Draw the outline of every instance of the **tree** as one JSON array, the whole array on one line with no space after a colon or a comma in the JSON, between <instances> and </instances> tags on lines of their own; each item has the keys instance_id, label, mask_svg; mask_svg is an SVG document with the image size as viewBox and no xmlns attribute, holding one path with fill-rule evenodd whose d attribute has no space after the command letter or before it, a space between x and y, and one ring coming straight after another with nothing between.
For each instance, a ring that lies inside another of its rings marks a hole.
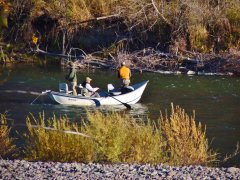
<instances>
[{"instance_id":1,"label":"tree","mask_svg":"<svg viewBox=\"0 0 240 180\"><path fill-rule=\"evenodd\" d=\"M8 26L8 18L10 6L10 3L8 3L4 0L0 0L0 29L3 27L7 28Z\"/></svg>"}]
</instances>

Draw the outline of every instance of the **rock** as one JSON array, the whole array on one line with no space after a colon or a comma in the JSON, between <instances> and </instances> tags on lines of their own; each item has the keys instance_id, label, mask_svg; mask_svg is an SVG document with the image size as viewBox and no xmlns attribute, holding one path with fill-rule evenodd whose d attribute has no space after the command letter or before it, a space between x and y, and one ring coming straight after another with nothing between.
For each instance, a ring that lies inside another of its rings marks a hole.
<instances>
[{"instance_id":1,"label":"rock","mask_svg":"<svg viewBox=\"0 0 240 180\"><path fill-rule=\"evenodd\" d=\"M239 168L231 167L229 169L228 167L226 171L231 174L233 174L240 173L240 172Z\"/></svg>"},{"instance_id":2,"label":"rock","mask_svg":"<svg viewBox=\"0 0 240 180\"><path fill-rule=\"evenodd\" d=\"M0 160L0 179L4 179L8 180L13 179L17 177L21 179L190 179L231 179L240 179L240 169L235 167L223 168L214 168L199 166L189 166L177 167L161 164L154 166L147 164L104 164L99 164L65 163L43 162L14 161Z\"/></svg>"}]
</instances>

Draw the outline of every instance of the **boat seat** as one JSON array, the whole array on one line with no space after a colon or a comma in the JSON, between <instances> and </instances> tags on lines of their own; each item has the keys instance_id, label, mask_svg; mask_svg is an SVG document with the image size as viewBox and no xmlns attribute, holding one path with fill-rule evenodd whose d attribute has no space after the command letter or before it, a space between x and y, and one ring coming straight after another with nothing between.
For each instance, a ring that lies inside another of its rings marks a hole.
<instances>
[{"instance_id":1,"label":"boat seat","mask_svg":"<svg viewBox=\"0 0 240 180\"><path fill-rule=\"evenodd\" d=\"M116 88L112 85L114 84L109 84L107 85L108 93L110 93L110 95L115 96L122 94L121 90L120 92L119 89L114 89Z\"/></svg>"},{"instance_id":2,"label":"boat seat","mask_svg":"<svg viewBox=\"0 0 240 180\"><path fill-rule=\"evenodd\" d=\"M114 91L115 87L114 88L113 84L107 84L108 93L109 92Z\"/></svg>"},{"instance_id":3,"label":"boat seat","mask_svg":"<svg viewBox=\"0 0 240 180\"><path fill-rule=\"evenodd\" d=\"M73 92L71 91L69 91L68 88L68 84L66 83L59 83L59 91L60 93L64 93L69 94Z\"/></svg>"},{"instance_id":4,"label":"boat seat","mask_svg":"<svg viewBox=\"0 0 240 180\"><path fill-rule=\"evenodd\" d=\"M79 96L83 96L82 91L83 87L82 84L80 84L76 87L80 89L80 93L78 93L78 97ZM76 91L78 92L78 90Z\"/></svg>"}]
</instances>

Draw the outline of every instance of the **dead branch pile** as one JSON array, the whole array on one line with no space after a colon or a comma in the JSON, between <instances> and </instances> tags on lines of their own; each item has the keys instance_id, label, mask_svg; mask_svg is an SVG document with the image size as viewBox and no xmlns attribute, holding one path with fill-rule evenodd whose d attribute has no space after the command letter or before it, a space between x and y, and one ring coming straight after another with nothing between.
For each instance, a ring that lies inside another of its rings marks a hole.
<instances>
[{"instance_id":1,"label":"dead branch pile","mask_svg":"<svg viewBox=\"0 0 240 180\"><path fill-rule=\"evenodd\" d=\"M96 53L86 54L82 49L83 53L79 58L67 55L55 54L64 58L67 56L72 58L63 59L62 63L65 67L69 61L74 61L76 66L81 69L88 68L97 68L114 69L118 69L123 61L133 70L148 71L152 72L159 71L170 71L175 72L180 71L183 73L187 73L189 70L197 72L212 73L228 73L230 72L235 75L240 75L240 57L238 56L223 55L207 54L203 54L186 51L180 55L171 54L158 51L152 48L145 48L145 49L137 51L131 53L127 53L123 51L118 52L115 57L109 53L108 58L100 56L101 52ZM48 55L54 53L49 53L43 52ZM42 53L42 51L37 51Z\"/></svg>"},{"instance_id":2,"label":"dead branch pile","mask_svg":"<svg viewBox=\"0 0 240 180\"><path fill-rule=\"evenodd\" d=\"M133 70L154 71L160 70L167 71L177 71L182 63L181 59L178 57L170 54L157 51L152 48L148 48L141 50L130 53L122 52L118 52L117 56L115 57L114 57L110 54L109 53L110 58L99 58L99 56L93 56L97 53L87 54L86 54L84 58L76 60L75 63L79 68L85 68L90 66L93 68L108 68L117 69L123 61Z\"/></svg>"},{"instance_id":3,"label":"dead branch pile","mask_svg":"<svg viewBox=\"0 0 240 180\"><path fill-rule=\"evenodd\" d=\"M124 53L118 53L115 64L117 65L121 63L119 62L125 61L128 66L133 69L149 70L150 71L163 70L174 71L178 70L181 63L180 59L177 57L167 53L163 53L158 51L156 51L152 48L148 48L138 51L136 51L130 54Z\"/></svg>"}]
</instances>

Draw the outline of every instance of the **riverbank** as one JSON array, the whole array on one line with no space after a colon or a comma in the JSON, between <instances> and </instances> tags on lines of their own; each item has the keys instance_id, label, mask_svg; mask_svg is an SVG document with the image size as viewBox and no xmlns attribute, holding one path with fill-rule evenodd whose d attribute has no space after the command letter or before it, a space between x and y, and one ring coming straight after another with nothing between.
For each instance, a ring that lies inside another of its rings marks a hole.
<instances>
[{"instance_id":1,"label":"riverbank","mask_svg":"<svg viewBox=\"0 0 240 180\"><path fill-rule=\"evenodd\" d=\"M88 164L80 163L70 163L48 162L32 162L21 160L0 160L0 179L66 179L240 179L240 169L235 167L223 168L224 167L219 168L207 167L198 165L184 166L171 166L163 164L153 165L146 164L142 165L138 164L98 164L92 163Z\"/></svg>"},{"instance_id":2,"label":"riverbank","mask_svg":"<svg viewBox=\"0 0 240 180\"><path fill-rule=\"evenodd\" d=\"M133 52L119 52L114 56L110 54L106 58L100 55L105 53L100 51L86 54L82 49L80 56L75 56L52 53L47 52L37 48L33 53L41 55L60 57L62 58L61 65L67 67L70 60L75 62L76 67L80 69L86 69L90 68L95 69L118 69L122 61L125 61L132 71L146 72L150 72L164 74L177 74L200 75L211 75L240 76L240 54L235 52L236 53L209 54L205 54L193 52L182 50L178 53L174 53L162 52L156 49L149 47L141 50L137 50Z\"/></svg>"},{"instance_id":3,"label":"riverbank","mask_svg":"<svg viewBox=\"0 0 240 180\"><path fill-rule=\"evenodd\" d=\"M125 61L132 71L141 72L150 72L162 74L177 74L200 75L231 76L240 76L240 52L229 52L217 54L212 54L192 52L184 50L182 50L177 53L162 52L157 49L150 47L139 50L136 50L132 52L119 52L114 55L110 53L106 56L104 51L100 51L88 53L84 52L82 49L74 48L69 53L63 54L55 52L49 52L42 50L37 47L36 49L31 49L28 53L23 49L18 53L14 55L9 54L0 62L4 64L9 63L42 63L46 64L49 63L64 66L62 67L67 67L69 61L74 61L77 68L80 69L118 69L122 61Z\"/></svg>"}]
</instances>

